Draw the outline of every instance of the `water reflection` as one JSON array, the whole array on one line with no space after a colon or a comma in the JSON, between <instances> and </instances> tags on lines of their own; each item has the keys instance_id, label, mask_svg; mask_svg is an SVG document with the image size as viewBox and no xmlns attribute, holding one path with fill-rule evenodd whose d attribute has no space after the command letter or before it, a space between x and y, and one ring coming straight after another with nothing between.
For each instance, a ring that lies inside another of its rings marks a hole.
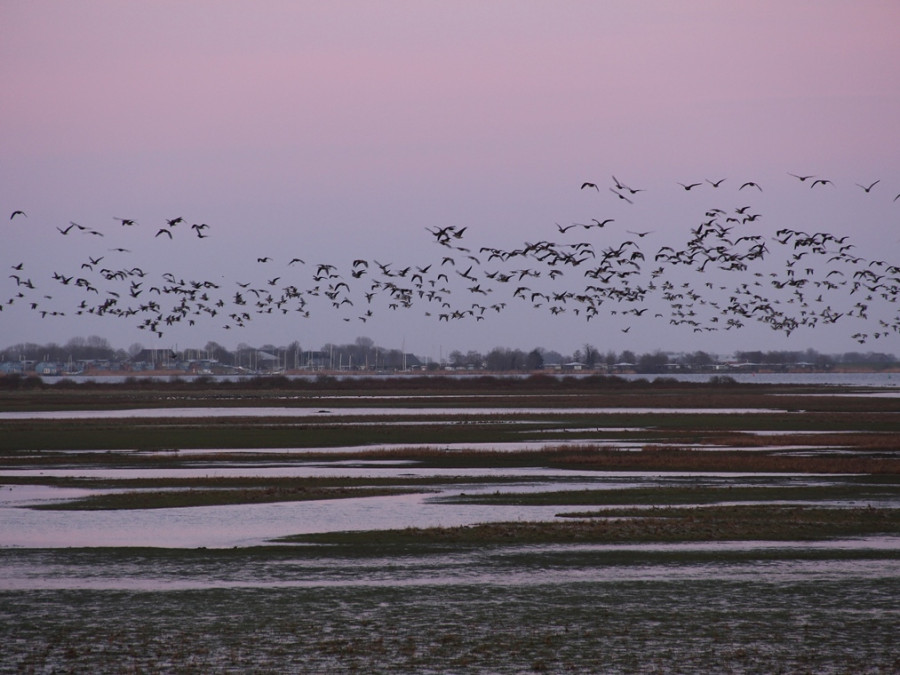
<instances>
[{"instance_id":1,"label":"water reflection","mask_svg":"<svg viewBox=\"0 0 900 675\"><path fill-rule=\"evenodd\" d=\"M469 417L473 416L486 417L499 416L580 414L584 415L615 414L743 414L785 412L777 409L749 408L648 408L621 407L585 408L399 408L341 407L330 409L311 407L202 407L145 408L120 410L68 410L0 412L0 420L50 419L61 420L94 419L169 418L269 417L314 418L324 418L336 416L352 416Z\"/></svg>"},{"instance_id":2,"label":"water reflection","mask_svg":"<svg viewBox=\"0 0 900 675\"><path fill-rule=\"evenodd\" d=\"M447 503L446 497L503 492L533 492L553 490L621 489L643 487L739 487L763 484L800 486L840 484L843 476L703 472L672 474L653 472L607 472L555 470L536 468L486 469L439 469L404 466L355 467L307 464L288 467L249 467L180 469L88 469L8 471L7 475L43 477L56 476L115 479L159 477L171 478L256 476L418 478L448 481L424 486L421 494L311 501L162 509L97 511L37 511L26 507L41 501L68 499L100 492L32 486L4 489L0 510L0 547L31 547L36 548L117 546L179 548L218 548L260 545L275 538L294 534L357 530L380 530L410 527L454 526L488 522L554 520L560 512L577 510L556 505L548 506ZM497 480L493 482L467 482L473 478Z\"/></svg>"},{"instance_id":3,"label":"water reflection","mask_svg":"<svg viewBox=\"0 0 900 675\"><path fill-rule=\"evenodd\" d=\"M0 508L0 539L5 547L23 547L42 548L79 546L100 547L118 546L180 548L215 548L260 545L272 539L292 534L352 530L370 530L411 527L454 526L474 523L530 519L545 520L554 518L560 507L540 507L465 505L446 506L430 501L427 495L413 494L395 496L262 504L143 510L93 511L38 511L22 508Z\"/></svg>"}]
</instances>

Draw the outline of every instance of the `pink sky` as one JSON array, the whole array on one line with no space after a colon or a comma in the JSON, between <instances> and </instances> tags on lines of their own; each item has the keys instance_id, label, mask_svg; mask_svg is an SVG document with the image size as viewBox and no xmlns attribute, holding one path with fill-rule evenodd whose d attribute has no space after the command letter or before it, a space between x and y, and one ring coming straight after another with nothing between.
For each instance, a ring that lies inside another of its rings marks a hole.
<instances>
[{"instance_id":1,"label":"pink sky","mask_svg":"<svg viewBox=\"0 0 900 675\"><path fill-rule=\"evenodd\" d=\"M4 269L25 259L46 272L72 255L72 242L55 235L70 219L115 233L115 216L136 218L149 231L176 214L216 225L207 247L173 255L156 241L134 253L144 264L159 269L181 264L187 275L250 273L257 253L301 255L317 261L347 262L363 255L410 262L435 255L426 227L466 224L475 244L518 246L524 241L554 236L555 224L607 214L636 229L672 229L679 237L714 203L686 194L676 184L727 176L734 193L737 181L758 180L772 187L757 199L772 221L813 218L818 228L851 233L879 255L900 254L900 5L892 2L5 2L0 8L0 207L28 211L27 225L5 226L10 236L0 256ZM313 347L366 335L387 346L404 342L417 353L502 345L572 350L589 341L605 350L665 348L727 352L768 342L772 348L815 348L832 352L860 348L844 331L794 334L789 340L765 328L700 336L649 321L625 336L614 319L605 325L542 313L506 312L492 321L438 326L417 309L360 325L321 313L311 322L258 321L236 336L213 324L177 328L157 344L125 320L76 320L73 316L49 322L9 308L0 314L2 341L65 341L71 335L100 334L125 347L136 340L149 346L195 345L212 338L227 344L296 340ZM608 184L612 175L649 189L643 211L624 210L618 201L579 191L584 179ZM797 191L786 171L829 176L837 186L835 195L813 201ZM881 179L879 200L860 202L856 184ZM866 347L900 353L895 336Z\"/></svg>"}]
</instances>

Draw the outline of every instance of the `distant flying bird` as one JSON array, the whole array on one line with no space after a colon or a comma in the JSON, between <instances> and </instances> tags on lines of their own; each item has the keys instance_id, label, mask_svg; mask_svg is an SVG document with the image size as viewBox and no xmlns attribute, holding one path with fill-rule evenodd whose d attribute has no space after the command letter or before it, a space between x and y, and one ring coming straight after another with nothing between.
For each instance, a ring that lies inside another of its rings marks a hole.
<instances>
[{"instance_id":1,"label":"distant flying bird","mask_svg":"<svg viewBox=\"0 0 900 675\"><path fill-rule=\"evenodd\" d=\"M595 226L599 228L602 228L608 224L614 222L614 218L607 218L602 221L596 219L592 219L592 224L584 225L585 229Z\"/></svg>"},{"instance_id":2,"label":"distant flying bird","mask_svg":"<svg viewBox=\"0 0 900 675\"><path fill-rule=\"evenodd\" d=\"M711 184L713 188L717 188L727 179L723 178L716 181L711 181L708 179L705 181Z\"/></svg>"},{"instance_id":3,"label":"distant flying bird","mask_svg":"<svg viewBox=\"0 0 900 675\"><path fill-rule=\"evenodd\" d=\"M610 188L610 191L618 197L623 200L629 203L629 204L633 204L633 201L629 199L629 198L612 188Z\"/></svg>"},{"instance_id":4,"label":"distant flying bird","mask_svg":"<svg viewBox=\"0 0 900 675\"><path fill-rule=\"evenodd\" d=\"M173 227L179 224L184 222L184 221L183 217L177 217L173 219L168 219L166 220L167 224L169 227Z\"/></svg>"},{"instance_id":5,"label":"distant flying bird","mask_svg":"<svg viewBox=\"0 0 900 675\"><path fill-rule=\"evenodd\" d=\"M598 191L600 191L599 190L598 186L594 183L590 182L585 182L580 186L582 190L586 188L593 188Z\"/></svg>"},{"instance_id":6,"label":"distant flying bird","mask_svg":"<svg viewBox=\"0 0 900 675\"><path fill-rule=\"evenodd\" d=\"M165 234L166 235L172 240L173 236L170 230L164 228L160 228L156 234L153 236L157 237L161 235L161 234Z\"/></svg>"},{"instance_id":7,"label":"distant flying bird","mask_svg":"<svg viewBox=\"0 0 900 675\"><path fill-rule=\"evenodd\" d=\"M747 181L749 182L746 182L740 186L739 190L744 188L745 187L754 187L758 189L760 191L762 191L762 188L756 183L752 181Z\"/></svg>"},{"instance_id":8,"label":"distant flying bird","mask_svg":"<svg viewBox=\"0 0 900 675\"><path fill-rule=\"evenodd\" d=\"M809 179L815 178L815 176L813 175L803 175L805 176L798 175L788 172L788 176L789 175L796 178L802 182L804 182Z\"/></svg>"},{"instance_id":9,"label":"distant flying bird","mask_svg":"<svg viewBox=\"0 0 900 675\"><path fill-rule=\"evenodd\" d=\"M686 191L690 191L692 188L697 187L701 185L701 183L697 183L685 184L679 182L678 184L682 186L685 190Z\"/></svg>"},{"instance_id":10,"label":"distant flying bird","mask_svg":"<svg viewBox=\"0 0 900 675\"><path fill-rule=\"evenodd\" d=\"M633 195L637 193L646 190L633 188L621 182L613 175L612 177L614 181L617 190L625 190Z\"/></svg>"},{"instance_id":11,"label":"distant flying bird","mask_svg":"<svg viewBox=\"0 0 900 675\"><path fill-rule=\"evenodd\" d=\"M10 216L10 220L13 220L16 216L20 215L26 217L27 217L27 215L24 211L20 210L14 210Z\"/></svg>"},{"instance_id":12,"label":"distant flying bird","mask_svg":"<svg viewBox=\"0 0 900 675\"><path fill-rule=\"evenodd\" d=\"M826 185L831 184L833 187L833 183L831 180L825 179L816 179L810 186L811 188L815 187L818 184Z\"/></svg>"},{"instance_id":13,"label":"distant flying bird","mask_svg":"<svg viewBox=\"0 0 900 675\"><path fill-rule=\"evenodd\" d=\"M116 217L115 219L119 221L124 226L132 226L136 225L136 221L132 219L124 218L120 218Z\"/></svg>"},{"instance_id":14,"label":"distant flying bird","mask_svg":"<svg viewBox=\"0 0 900 675\"><path fill-rule=\"evenodd\" d=\"M271 258L267 256L263 257L259 257L257 258L257 262L261 263L265 263L271 261Z\"/></svg>"},{"instance_id":15,"label":"distant flying bird","mask_svg":"<svg viewBox=\"0 0 900 675\"><path fill-rule=\"evenodd\" d=\"M880 179L875 181L866 187L866 186L857 183L857 186L863 189L866 193L870 192L872 188L880 182Z\"/></svg>"}]
</instances>

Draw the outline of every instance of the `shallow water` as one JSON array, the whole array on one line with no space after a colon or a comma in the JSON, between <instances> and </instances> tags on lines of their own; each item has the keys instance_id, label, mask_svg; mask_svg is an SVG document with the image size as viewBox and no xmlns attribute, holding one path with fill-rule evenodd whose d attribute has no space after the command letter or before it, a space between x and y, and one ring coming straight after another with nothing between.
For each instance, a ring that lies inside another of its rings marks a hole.
<instances>
[{"instance_id":1,"label":"shallow water","mask_svg":"<svg viewBox=\"0 0 900 675\"><path fill-rule=\"evenodd\" d=\"M0 539L3 547L25 547L120 546L188 548L202 547L213 548L259 545L275 538L292 534L352 530L372 530L411 527L455 526L481 522L552 519L561 509L557 506L547 506L443 505L429 501L427 494L261 504L141 510L89 511L39 511L23 508L0 508Z\"/></svg>"},{"instance_id":2,"label":"shallow water","mask_svg":"<svg viewBox=\"0 0 900 675\"><path fill-rule=\"evenodd\" d=\"M625 407L583 408L434 408L426 407L404 408L339 407L330 409L311 407L201 407L143 408L120 410L85 410L0 412L0 420L51 419L65 420L91 419L171 418L262 417L325 418L332 416L396 416L485 417L498 416L579 414L588 415L611 414L768 414L785 412L774 409L752 408L643 408Z\"/></svg>"},{"instance_id":3,"label":"shallow water","mask_svg":"<svg viewBox=\"0 0 900 675\"><path fill-rule=\"evenodd\" d=\"M88 469L9 471L7 475L108 478L263 476L326 476L409 477L454 479L454 483L423 488L427 493L311 501L138 510L68 511L37 511L27 506L115 490L92 491L30 486L4 488L0 505L0 547L32 547L37 548L126 546L149 546L169 548L223 548L258 545L286 535L351 530L382 530L412 527L456 526L490 522L552 520L560 513L578 509L559 506L457 504L444 502L443 497L501 492L531 492L555 490L617 489L662 486L706 486L789 485L793 486L838 484L846 479L840 476L702 472L673 474L654 472L600 472L536 469L429 469L406 466L364 467L300 465L288 467L250 467L179 469ZM521 478L523 482L467 483L466 478Z\"/></svg>"}]
</instances>

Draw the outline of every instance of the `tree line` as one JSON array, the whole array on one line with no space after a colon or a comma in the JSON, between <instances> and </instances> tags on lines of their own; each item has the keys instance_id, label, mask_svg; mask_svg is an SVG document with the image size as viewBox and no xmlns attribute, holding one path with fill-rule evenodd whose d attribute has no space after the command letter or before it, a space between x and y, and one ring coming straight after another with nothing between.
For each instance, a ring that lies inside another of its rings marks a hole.
<instances>
[{"instance_id":1,"label":"tree line","mask_svg":"<svg viewBox=\"0 0 900 675\"><path fill-rule=\"evenodd\" d=\"M306 349L297 340L287 345L264 344L255 346L241 342L233 351L216 342L210 340L202 347L184 349L177 357L186 360L210 360L226 365L251 368L259 364L260 354L274 359L280 369L289 370L309 367L350 370L395 370L411 368L432 369L446 368L500 372L530 372L552 367L580 366L587 369L608 368L627 368L644 373L658 373L673 369L697 370L710 369L720 362L718 355L705 352L673 353L659 350L638 354L630 350L604 352L589 343L568 354L538 346L530 351L498 346L486 352L453 350L436 361L407 353L403 349L380 347L369 337L358 337L354 342L345 344L327 343L316 349ZM104 338L95 336L75 337L61 345L56 343L20 343L0 349L0 362L39 361L64 363L70 361L126 361L142 352L143 346L136 342L126 350L115 348ZM736 351L731 362L757 365L763 367L804 366L816 369L827 369L839 366L862 366L872 368L886 368L897 364L895 355L878 352L847 352L840 354L824 354L812 349L795 351L773 350Z\"/></svg>"}]
</instances>

